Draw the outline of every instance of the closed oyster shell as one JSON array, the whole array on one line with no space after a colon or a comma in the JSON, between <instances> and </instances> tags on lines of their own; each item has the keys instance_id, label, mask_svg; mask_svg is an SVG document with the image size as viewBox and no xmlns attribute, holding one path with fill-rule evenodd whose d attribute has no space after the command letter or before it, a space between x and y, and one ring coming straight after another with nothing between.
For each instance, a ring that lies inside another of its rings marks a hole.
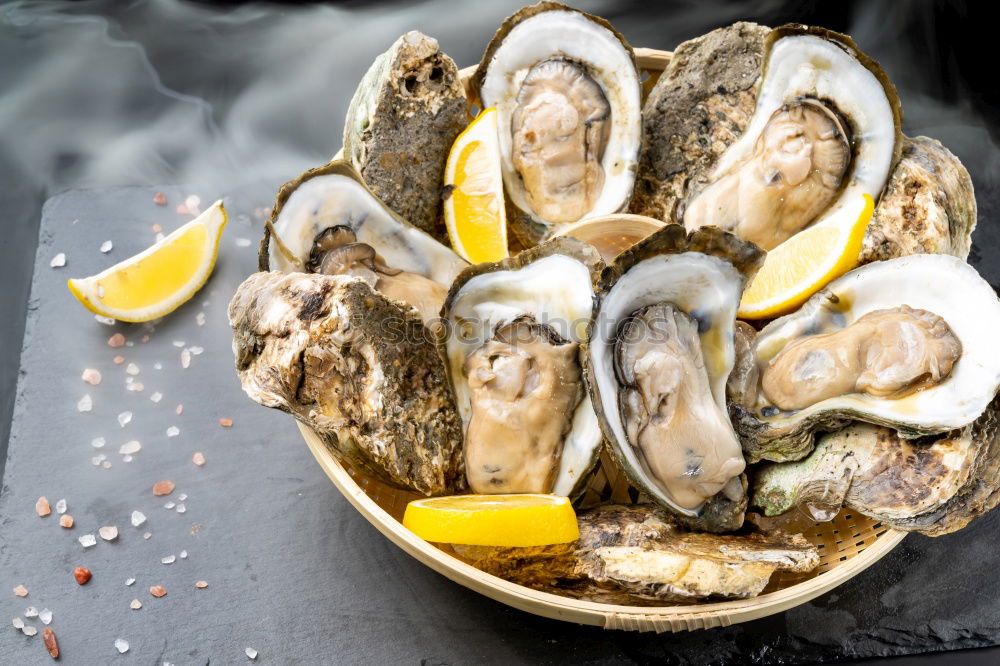
<instances>
[{"instance_id":1,"label":"closed oyster shell","mask_svg":"<svg viewBox=\"0 0 1000 666\"><path fill-rule=\"evenodd\" d=\"M578 514L580 537L576 543L534 548L508 548L473 546L455 546L455 551L484 571L526 586L563 595L608 603L647 605L654 603L694 601L713 598L728 599L753 597L760 593L776 569L807 573L819 564L818 550L800 535L775 532L738 535L715 535L686 531L676 525L664 510L653 505L607 505Z\"/></svg>"},{"instance_id":2,"label":"closed oyster shell","mask_svg":"<svg viewBox=\"0 0 1000 666\"><path fill-rule=\"evenodd\" d=\"M801 505L816 516L833 515L843 506L880 521L896 529L937 536L956 531L1000 503L1000 401L994 400L981 417L967 427L936 437L905 439L892 429L857 423L821 437L814 451L805 459L797 462L772 464L762 467L754 480L753 504L773 516Z\"/></svg>"},{"instance_id":3,"label":"closed oyster shell","mask_svg":"<svg viewBox=\"0 0 1000 666\"><path fill-rule=\"evenodd\" d=\"M920 253L950 254L965 260L968 256L971 245L971 235L977 223L977 208L971 177L956 156L936 140L927 137L903 138L902 158L893 172L866 232L859 261L865 263Z\"/></svg>"},{"instance_id":4,"label":"closed oyster shell","mask_svg":"<svg viewBox=\"0 0 1000 666\"><path fill-rule=\"evenodd\" d=\"M259 404L285 411L316 431L336 456L391 485L431 496L463 490L460 422L445 378L445 369L432 338L416 312L384 297L359 278L298 273L260 272L249 277L238 289L229 306L236 366L244 391Z\"/></svg>"},{"instance_id":5,"label":"closed oyster shell","mask_svg":"<svg viewBox=\"0 0 1000 666\"><path fill-rule=\"evenodd\" d=\"M372 191L391 208L410 223L446 243L447 233L441 217L441 190L447 156L456 137L468 123L468 106L455 62L440 50L436 40L417 31L410 31L403 35L384 53L377 58L359 85L348 110L344 129L343 154L357 168Z\"/></svg>"}]
</instances>

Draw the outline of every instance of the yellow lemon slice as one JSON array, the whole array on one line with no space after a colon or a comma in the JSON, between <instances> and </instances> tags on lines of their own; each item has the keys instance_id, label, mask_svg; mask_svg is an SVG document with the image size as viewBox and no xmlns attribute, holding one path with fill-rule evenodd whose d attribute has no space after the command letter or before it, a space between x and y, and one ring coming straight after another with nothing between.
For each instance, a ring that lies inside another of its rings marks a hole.
<instances>
[{"instance_id":1,"label":"yellow lemon slice","mask_svg":"<svg viewBox=\"0 0 1000 666\"><path fill-rule=\"evenodd\" d=\"M214 268L222 232L227 222L227 215L222 203L218 201L202 214L142 252L113 266L97 275L68 281L69 290L92 312L123 321L134 322L148 321L166 315L191 298L204 284Z\"/></svg>"},{"instance_id":2,"label":"yellow lemon slice","mask_svg":"<svg viewBox=\"0 0 1000 666\"><path fill-rule=\"evenodd\" d=\"M496 109L490 108L483 111L456 139L449 154L445 174L445 186L452 188L444 203L445 222L453 249L471 263L498 261L508 256L505 213Z\"/></svg>"},{"instance_id":3,"label":"yellow lemon slice","mask_svg":"<svg viewBox=\"0 0 1000 666\"><path fill-rule=\"evenodd\" d=\"M420 537L431 542L510 547L540 546L574 541L580 536L574 509L567 497L539 494L508 494L504 495L467 495L421 499L410 502L405 510L403 525Z\"/></svg>"},{"instance_id":4,"label":"yellow lemon slice","mask_svg":"<svg viewBox=\"0 0 1000 666\"><path fill-rule=\"evenodd\" d=\"M871 195L863 194L855 200L846 203L841 210L820 224L798 233L768 252L763 265L743 295L738 311L738 317L746 319L761 319L779 316L795 309L826 284L854 268L857 264L865 232L873 214L874 204Z\"/></svg>"}]
</instances>

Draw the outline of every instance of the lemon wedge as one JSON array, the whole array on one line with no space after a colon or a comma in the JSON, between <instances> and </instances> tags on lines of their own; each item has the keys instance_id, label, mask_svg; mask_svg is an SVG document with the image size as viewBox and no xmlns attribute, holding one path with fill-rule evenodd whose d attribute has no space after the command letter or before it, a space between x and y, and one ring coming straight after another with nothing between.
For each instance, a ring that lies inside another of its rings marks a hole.
<instances>
[{"instance_id":1,"label":"lemon wedge","mask_svg":"<svg viewBox=\"0 0 1000 666\"><path fill-rule=\"evenodd\" d=\"M452 188L444 203L444 215L450 241L455 252L471 263L498 261L508 256L505 211L501 170L501 159L498 137L496 108L484 109L456 139L449 154L445 174L445 186Z\"/></svg>"},{"instance_id":2,"label":"lemon wedge","mask_svg":"<svg viewBox=\"0 0 1000 666\"><path fill-rule=\"evenodd\" d=\"M573 507L566 497L541 494L503 494L497 495L465 495L419 499L409 503L404 514L403 525L420 537L430 542L509 547L540 546L575 541L580 535Z\"/></svg>"},{"instance_id":3,"label":"lemon wedge","mask_svg":"<svg viewBox=\"0 0 1000 666\"><path fill-rule=\"evenodd\" d=\"M738 317L746 319L763 319L779 316L795 309L821 288L857 265L863 239L874 210L873 198L866 193L849 202L821 223L798 233L768 252L763 265L743 295L738 311Z\"/></svg>"},{"instance_id":4,"label":"lemon wedge","mask_svg":"<svg viewBox=\"0 0 1000 666\"><path fill-rule=\"evenodd\" d=\"M97 275L67 281L69 288L85 307L97 314L128 322L144 322L166 315L191 298L204 284L214 268L222 232L227 222L226 212L220 199L199 216L142 252L111 267Z\"/></svg>"}]
</instances>

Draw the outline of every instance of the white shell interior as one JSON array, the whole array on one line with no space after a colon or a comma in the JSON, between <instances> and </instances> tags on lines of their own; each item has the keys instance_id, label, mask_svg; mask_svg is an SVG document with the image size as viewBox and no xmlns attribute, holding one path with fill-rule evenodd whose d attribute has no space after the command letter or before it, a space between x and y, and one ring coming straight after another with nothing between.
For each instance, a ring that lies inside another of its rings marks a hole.
<instances>
[{"instance_id":1,"label":"white shell interior","mask_svg":"<svg viewBox=\"0 0 1000 666\"><path fill-rule=\"evenodd\" d=\"M521 21L507 35L490 60L480 91L483 108L496 107L498 116L498 135L502 158L502 172L507 194L517 208L537 218L531 210L523 185L511 158L511 118L516 106L516 97L527 73L535 64L555 56L562 56L586 64L590 73L603 90L612 108L612 127L602 163L605 173L605 183L601 194L591 211L580 219L617 212L628 203L634 183L641 137L641 93L638 72L628 52L612 32L577 12L562 10L550 10Z\"/></svg>"},{"instance_id":2,"label":"white shell interior","mask_svg":"<svg viewBox=\"0 0 1000 666\"><path fill-rule=\"evenodd\" d=\"M303 271L316 235L331 225L348 225L355 231L358 241L371 245L392 267L419 274L447 287L468 263L451 250L417 228L402 224L373 196L360 184L346 175L328 174L312 178L302 184L292 193L281 210L274 227L281 240L302 263L297 265L288 261L272 239L269 250L271 269L286 272Z\"/></svg>"},{"instance_id":3,"label":"white shell interior","mask_svg":"<svg viewBox=\"0 0 1000 666\"><path fill-rule=\"evenodd\" d=\"M725 398L726 383L735 361L734 329L737 309L744 285L743 277L730 263L717 257L696 252L655 256L637 263L622 276L602 299L590 340L590 363L602 410L615 438L621 444L617 447L634 471L643 469L633 447L628 444L618 405L618 384L614 368L614 349L616 329L620 321L643 307L659 303L670 303L698 321L703 355L714 399L723 411L727 410ZM678 511L693 516L697 513L677 506L666 493L657 493L657 499ZM649 484L652 492L657 490L655 484Z\"/></svg>"},{"instance_id":4,"label":"white shell interior","mask_svg":"<svg viewBox=\"0 0 1000 666\"><path fill-rule=\"evenodd\" d=\"M532 314L537 321L550 325L562 338L581 343L586 340L586 329L593 311L594 295L589 268L572 257L556 254L541 258L518 270L497 271L476 276L465 283L455 295L449 313L447 347L448 361L458 410L466 428L471 418L471 399L462 369L466 357L487 341L498 324L509 321L523 314ZM585 395L574 414L570 433L565 443L553 493L559 495L570 495L581 475L588 473L595 449L601 445L602 435L589 396Z\"/></svg>"},{"instance_id":5,"label":"white shell interior","mask_svg":"<svg viewBox=\"0 0 1000 666\"><path fill-rule=\"evenodd\" d=\"M951 255L929 255L908 256L869 264L844 275L809 300L799 311L776 320L761 330L755 349L758 364L762 367L790 342L807 335L829 332L844 328L869 312L906 305L935 313L945 320L962 343L962 355L944 382L898 399L879 398L865 394L852 394L827 399L800 411L764 417L758 411L769 404L761 394L755 416L766 423L780 427L821 411L848 410L875 416L903 427L910 426L925 432L941 432L965 426L980 416L995 395L1000 384L1000 356L997 352L997 332L1000 328L1000 302L992 288L970 265Z\"/></svg>"},{"instance_id":6,"label":"white shell interior","mask_svg":"<svg viewBox=\"0 0 1000 666\"><path fill-rule=\"evenodd\" d=\"M741 137L722 154L710 180L716 180L751 155L756 141L774 112L787 102L803 95L830 101L850 122L853 128L854 153L851 177L837 201L814 221L814 226L829 220L842 220L844 207L867 193L877 202L888 178L896 141L896 130L892 107L881 82L853 55L836 43L813 35L796 35L780 38L772 46L753 115Z\"/></svg>"}]
</instances>

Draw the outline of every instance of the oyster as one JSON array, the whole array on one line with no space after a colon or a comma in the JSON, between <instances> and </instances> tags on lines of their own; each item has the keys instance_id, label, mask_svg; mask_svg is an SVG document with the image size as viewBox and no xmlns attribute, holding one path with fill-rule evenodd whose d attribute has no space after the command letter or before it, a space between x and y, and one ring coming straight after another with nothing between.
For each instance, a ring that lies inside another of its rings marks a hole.
<instances>
[{"instance_id":1,"label":"oyster","mask_svg":"<svg viewBox=\"0 0 1000 666\"><path fill-rule=\"evenodd\" d=\"M574 238L556 238L501 262L480 264L460 273L451 289L443 312L447 331L442 341L459 412L465 427L466 474L473 491L480 493L550 493L575 497L593 468L601 445L601 432L583 382L580 358L594 304L593 278L603 265L595 248Z\"/></svg>"},{"instance_id":2,"label":"oyster","mask_svg":"<svg viewBox=\"0 0 1000 666\"><path fill-rule=\"evenodd\" d=\"M284 410L316 431L336 456L391 485L430 495L460 491L464 486L461 449L462 435L461 424L447 385L444 366L431 335L414 312L379 294L360 278L340 275L330 276L297 273L261 272L250 276L238 289L229 306L236 365L244 391L258 404Z\"/></svg>"},{"instance_id":3,"label":"oyster","mask_svg":"<svg viewBox=\"0 0 1000 666\"><path fill-rule=\"evenodd\" d=\"M893 172L866 232L860 257L861 264L919 253L950 254L966 260L971 247L971 236L977 222L977 206L970 176L958 159L938 141L926 137L904 138L901 159Z\"/></svg>"},{"instance_id":4,"label":"oyster","mask_svg":"<svg viewBox=\"0 0 1000 666\"><path fill-rule=\"evenodd\" d=\"M916 255L865 265L829 284L796 312L769 323L744 350L750 357L739 362L739 374L730 382L731 414L749 460L789 461L803 458L812 448L815 431L834 430L853 420L893 427L904 437L917 437L962 428L980 416L1000 387L1000 357L994 351L994 332L1000 325L1000 304L995 293L971 266L952 256Z\"/></svg>"},{"instance_id":5,"label":"oyster","mask_svg":"<svg viewBox=\"0 0 1000 666\"><path fill-rule=\"evenodd\" d=\"M631 211L685 224L690 228L713 223L769 250L803 228L848 215L862 193L871 195L877 203L862 258L863 262L921 252L946 252L965 258L975 217L975 204L966 170L949 152L925 139L906 139L900 132L901 109L895 90L879 65L863 54L849 37L818 28L790 24L773 30L751 23L737 23L679 45L667 69L650 92L643 109L644 144Z\"/></svg>"},{"instance_id":6,"label":"oyster","mask_svg":"<svg viewBox=\"0 0 1000 666\"><path fill-rule=\"evenodd\" d=\"M640 83L631 46L604 20L554 2L542 2L520 10L505 21L487 48L472 83L483 107L497 108L504 187L510 204L509 223L522 242L530 246L548 237L561 226L588 217L618 212L626 207L631 196L641 138L640 119Z\"/></svg>"},{"instance_id":7,"label":"oyster","mask_svg":"<svg viewBox=\"0 0 1000 666\"><path fill-rule=\"evenodd\" d=\"M689 234L680 225L669 225L622 253L603 273L600 281L601 303L593 322L588 355L587 380L604 433L620 465L636 487L678 515L678 520L695 528L716 532L739 528L746 505L744 472L745 465L738 440L727 415L725 387L735 360L734 339L735 313L745 284L761 264L764 254L760 249L716 228L703 228Z\"/></svg>"},{"instance_id":8,"label":"oyster","mask_svg":"<svg viewBox=\"0 0 1000 666\"><path fill-rule=\"evenodd\" d=\"M403 35L384 53L377 58L361 82L350 103L344 128L343 154L359 172L375 194L404 219L446 244L447 233L442 220L440 194L447 157L452 143L468 122L468 105L455 62L440 50L436 40L417 31L410 31Z\"/></svg>"},{"instance_id":9,"label":"oyster","mask_svg":"<svg viewBox=\"0 0 1000 666\"><path fill-rule=\"evenodd\" d=\"M281 189L262 241L259 260L260 270L278 269L284 272L339 273L359 276L387 297L406 302L418 310L426 323L437 318L451 282L467 263L447 247L407 223L389 209L368 189L355 169L345 161L335 161L307 172Z\"/></svg>"},{"instance_id":10,"label":"oyster","mask_svg":"<svg viewBox=\"0 0 1000 666\"><path fill-rule=\"evenodd\" d=\"M809 572L819 564L818 550L800 535L776 532L739 535L713 535L681 530L662 508L651 505L609 505L579 513L580 538L576 543L534 548L505 548L474 546L455 546L456 551L484 571L529 587L596 601L636 605L718 598L749 598L760 593L776 570Z\"/></svg>"},{"instance_id":11,"label":"oyster","mask_svg":"<svg viewBox=\"0 0 1000 666\"><path fill-rule=\"evenodd\" d=\"M970 425L940 436L921 439L905 439L889 428L860 423L820 437L815 449L806 459L797 462L769 464L761 469L754 483L753 503L771 516L800 505L817 518L834 515L843 506L869 516L897 529L937 536L961 529L972 520L995 507L1000 500L1000 402L994 400L982 415Z\"/></svg>"}]
</instances>

